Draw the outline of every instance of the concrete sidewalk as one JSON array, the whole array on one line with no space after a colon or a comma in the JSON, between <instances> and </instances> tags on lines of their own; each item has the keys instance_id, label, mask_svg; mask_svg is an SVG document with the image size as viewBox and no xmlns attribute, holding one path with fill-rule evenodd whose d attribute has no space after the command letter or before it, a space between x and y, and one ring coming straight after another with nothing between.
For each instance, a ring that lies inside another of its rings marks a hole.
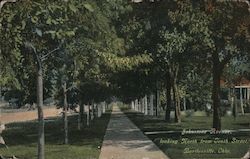
<instances>
[{"instance_id":1,"label":"concrete sidewalk","mask_svg":"<svg viewBox=\"0 0 250 159\"><path fill-rule=\"evenodd\" d=\"M156 145L141 132L139 128L135 126L117 106L114 106L110 121L107 128L100 154L99 159L169 159Z\"/></svg>"}]
</instances>

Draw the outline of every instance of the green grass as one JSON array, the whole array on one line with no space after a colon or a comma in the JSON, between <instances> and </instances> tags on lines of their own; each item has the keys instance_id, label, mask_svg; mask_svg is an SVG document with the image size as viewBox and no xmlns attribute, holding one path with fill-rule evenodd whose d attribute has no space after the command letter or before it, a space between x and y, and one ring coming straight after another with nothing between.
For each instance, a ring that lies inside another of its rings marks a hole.
<instances>
[{"instance_id":1,"label":"green grass","mask_svg":"<svg viewBox=\"0 0 250 159\"><path fill-rule=\"evenodd\" d=\"M147 135L163 152L173 159L182 159L205 158L209 159L216 158L222 159L237 158L241 158L247 151L250 145L250 132L240 132L242 133L224 134L217 135L201 134L191 134L181 135L180 133L164 134L151 135ZM181 131L184 129L211 129L212 121L212 117L200 116L192 117L183 117L181 124L173 123L167 123L163 120L159 118L150 116L146 116L141 113L138 113L124 109L125 113L143 132L164 131ZM250 129L250 114L244 116L240 116L235 120L231 117L222 117L222 129ZM203 139L215 141L216 138L223 140L224 139L228 140L229 143L217 144L199 143L201 139ZM184 153L184 148L189 148L193 150L203 150L212 149L216 152L212 154L210 153ZM235 138L243 140L247 140L247 143L232 143L232 138ZM197 139L198 143L186 143L188 144L181 143L184 138L187 138L189 141ZM173 141L175 139L178 143L176 144L166 142L168 139ZM222 148L227 151L220 154L219 155L218 150ZM166 141L164 143L159 141Z\"/></svg>"},{"instance_id":2,"label":"green grass","mask_svg":"<svg viewBox=\"0 0 250 159\"><path fill-rule=\"evenodd\" d=\"M69 145L63 145L64 138L63 127L63 122L62 118L52 118L48 120L45 125L46 146L45 147L45 159L58 159L56 158L64 159L97 159L99 156L101 150L97 147L102 145L102 141L110 118L110 113L105 113L107 114L103 114L101 118L97 118L92 121L90 127L85 127L82 131L77 130L77 116L69 116ZM6 125L7 130L2 134L6 142L10 149L0 148L0 154L4 156L10 156L14 155L21 159L32 159L36 158L37 154L37 121L29 121L31 122L14 123Z\"/></svg>"}]
</instances>

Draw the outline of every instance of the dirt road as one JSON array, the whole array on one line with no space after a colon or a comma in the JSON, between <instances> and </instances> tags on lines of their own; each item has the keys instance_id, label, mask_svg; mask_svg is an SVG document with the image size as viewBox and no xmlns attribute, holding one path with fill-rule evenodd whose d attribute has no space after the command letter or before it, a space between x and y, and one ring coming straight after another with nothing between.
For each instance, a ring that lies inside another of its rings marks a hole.
<instances>
[{"instance_id":1,"label":"dirt road","mask_svg":"<svg viewBox=\"0 0 250 159\"><path fill-rule=\"evenodd\" d=\"M33 110L35 111L20 112L10 113L4 113L0 114L0 121L1 123L5 123L6 125L6 123L19 122L32 120L36 120L37 118L37 110ZM50 117L59 116L61 111L61 109L51 108L46 108L42 111L44 111L44 117L46 118Z\"/></svg>"}]
</instances>

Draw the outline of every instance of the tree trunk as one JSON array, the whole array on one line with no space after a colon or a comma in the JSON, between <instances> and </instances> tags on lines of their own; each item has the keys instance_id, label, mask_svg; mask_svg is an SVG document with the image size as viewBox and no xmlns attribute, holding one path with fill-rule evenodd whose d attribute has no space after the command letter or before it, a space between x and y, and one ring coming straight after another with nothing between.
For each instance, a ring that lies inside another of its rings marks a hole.
<instances>
[{"instance_id":1,"label":"tree trunk","mask_svg":"<svg viewBox=\"0 0 250 159\"><path fill-rule=\"evenodd\" d=\"M184 97L183 100L183 109L185 112L187 108L186 105L186 97Z\"/></svg>"},{"instance_id":2,"label":"tree trunk","mask_svg":"<svg viewBox=\"0 0 250 159\"><path fill-rule=\"evenodd\" d=\"M134 103L135 103L135 111L138 111L138 100L136 99Z\"/></svg>"},{"instance_id":3,"label":"tree trunk","mask_svg":"<svg viewBox=\"0 0 250 159\"><path fill-rule=\"evenodd\" d=\"M176 80L174 84L175 94L175 110L176 118L176 122L181 123L181 116L180 101L180 97L178 87L176 83Z\"/></svg>"},{"instance_id":4,"label":"tree trunk","mask_svg":"<svg viewBox=\"0 0 250 159\"><path fill-rule=\"evenodd\" d=\"M141 113L144 113L145 109L144 97L143 99L143 96L140 100L141 106Z\"/></svg>"},{"instance_id":5,"label":"tree trunk","mask_svg":"<svg viewBox=\"0 0 250 159\"><path fill-rule=\"evenodd\" d=\"M79 108L78 121L78 130L82 130L81 129L84 125L83 124L84 118L83 120L84 110L84 104L81 102L80 101Z\"/></svg>"},{"instance_id":6,"label":"tree trunk","mask_svg":"<svg viewBox=\"0 0 250 159\"><path fill-rule=\"evenodd\" d=\"M67 85L65 81L63 84L64 101L64 131L65 135L64 142L66 144L68 144L68 116L67 114L68 110L67 95Z\"/></svg>"},{"instance_id":7,"label":"tree trunk","mask_svg":"<svg viewBox=\"0 0 250 159\"><path fill-rule=\"evenodd\" d=\"M250 89L248 87L247 90L247 99L249 103L250 97Z\"/></svg>"},{"instance_id":8,"label":"tree trunk","mask_svg":"<svg viewBox=\"0 0 250 159\"><path fill-rule=\"evenodd\" d=\"M131 101L131 109L134 110L135 110L135 106L134 101Z\"/></svg>"},{"instance_id":9,"label":"tree trunk","mask_svg":"<svg viewBox=\"0 0 250 159\"><path fill-rule=\"evenodd\" d=\"M154 96L152 93L150 96L150 104L149 102L150 107L150 111L149 115L153 116L154 114L154 108L153 110L154 104Z\"/></svg>"},{"instance_id":10,"label":"tree trunk","mask_svg":"<svg viewBox=\"0 0 250 159\"><path fill-rule=\"evenodd\" d=\"M105 114L106 112L106 102L104 102L106 101L102 102L102 113Z\"/></svg>"},{"instance_id":11,"label":"tree trunk","mask_svg":"<svg viewBox=\"0 0 250 159\"><path fill-rule=\"evenodd\" d=\"M237 98L235 92L235 86L233 89L232 102L232 106L233 106L232 110L234 118L235 120L237 116Z\"/></svg>"},{"instance_id":12,"label":"tree trunk","mask_svg":"<svg viewBox=\"0 0 250 159\"><path fill-rule=\"evenodd\" d=\"M220 105L220 99L219 95L220 91L220 82L221 72L221 68L218 55L219 54L215 53L213 55L213 70L212 68L213 74L213 89L212 93L213 107L213 128L216 130L221 130L221 122Z\"/></svg>"},{"instance_id":13,"label":"tree trunk","mask_svg":"<svg viewBox=\"0 0 250 159\"><path fill-rule=\"evenodd\" d=\"M160 92L157 88L156 93L156 104L155 111L155 115L158 116L160 115L159 106L160 108Z\"/></svg>"},{"instance_id":14,"label":"tree trunk","mask_svg":"<svg viewBox=\"0 0 250 159\"><path fill-rule=\"evenodd\" d=\"M241 112L243 116L244 114L244 110L243 97L243 90L244 89L240 88L240 100Z\"/></svg>"},{"instance_id":15,"label":"tree trunk","mask_svg":"<svg viewBox=\"0 0 250 159\"><path fill-rule=\"evenodd\" d=\"M80 108L81 110L80 106L81 108L80 104L79 106L78 119L77 129L80 130L81 130L81 124L82 126L81 119L81 115Z\"/></svg>"},{"instance_id":16,"label":"tree trunk","mask_svg":"<svg viewBox=\"0 0 250 159\"><path fill-rule=\"evenodd\" d=\"M90 124L90 114L91 116L90 111L90 103L88 103L87 117L86 123L88 127Z\"/></svg>"},{"instance_id":17,"label":"tree trunk","mask_svg":"<svg viewBox=\"0 0 250 159\"><path fill-rule=\"evenodd\" d=\"M140 112L139 111L139 101L140 100L136 99L136 111Z\"/></svg>"},{"instance_id":18,"label":"tree trunk","mask_svg":"<svg viewBox=\"0 0 250 159\"><path fill-rule=\"evenodd\" d=\"M143 102L142 104L142 98L140 98L139 101L139 110L141 114L142 112L142 106Z\"/></svg>"},{"instance_id":19,"label":"tree trunk","mask_svg":"<svg viewBox=\"0 0 250 159\"><path fill-rule=\"evenodd\" d=\"M144 110L145 115L148 115L148 104L147 95L145 95L144 100L145 112Z\"/></svg>"},{"instance_id":20,"label":"tree trunk","mask_svg":"<svg viewBox=\"0 0 250 159\"><path fill-rule=\"evenodd\" d=\"M92 100L91 104L91 108L90 119L93 120L94 118L94 102Z\"/></svg>"},{"instance_id":21,"label":"tree trunk","mask_svg":"<svg viewBox=\"0 0 250 159\"><path fill-rule=\"evenodd\" d=\"M138 112L142 111L141 110L141 103L139 98L138 100Z\"/></svg>"},{"instance_id":22,"label":"tree trunk","mask_svg":"<svg viewBox=\"0 0 250 159\"><path fill-rule=\"evenodd\" d=\"M166 105L165 120L168 122L170 122L170 118L171 106L171 80L169 72L168 71L167 76L166 83L167 81L166 90Z\"/></svg>"},{"instance_id":23,"label":"tree trunk","mask_svg":"<svg viewBox=\"0 0 250 159\"><path fill-rule=\"evenodd\" d=\"M43 73L41 64L38 68L37 77L37 100L38 116L38 120L39 124L38 129L38 159L43 159L45 158L44 147L45 143L44 128L44 123L43 108L42 110L43 104Z\"/></svg>"},{"instance_id":24,"label":"tree trunk","mask_svg":"<svg viewBox=\"0 0 250 159\"><path fill-rule=\"evenodd\" d=\"M180 99L179 101L178 89L175 78L172 82L173 97L173 100L175 108L175 122L179 123L181 122L180 113L180 103L179 105L180 101L179 103Z\"/></svg>"},{"instance_id":25,"label":"tree trunk","mask_svg":"<svg viewBox=\"0 0 250 159\"><path fill-rule=\"evenodd\" d=\"M97 104L97 114L98 118L100 118L102 114L102 104L98 103L100 104Z\"/></svg>"}]
</instances>

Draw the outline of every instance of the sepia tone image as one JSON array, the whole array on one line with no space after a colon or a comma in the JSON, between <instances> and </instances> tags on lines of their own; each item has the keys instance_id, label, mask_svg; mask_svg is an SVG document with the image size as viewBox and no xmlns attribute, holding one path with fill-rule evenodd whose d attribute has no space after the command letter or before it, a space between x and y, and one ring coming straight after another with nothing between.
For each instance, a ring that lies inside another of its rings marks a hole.
<instances>
[{"instance_id":1,"label":"sepia tone image","mask_svg":"<svg viewBox=\"0 0 250 159\"><path fill-rule=\"evenodd\" d=\"M0 159L250 159L250 0L245 0L0 0Z\"/></svg>"}]
</instances>

